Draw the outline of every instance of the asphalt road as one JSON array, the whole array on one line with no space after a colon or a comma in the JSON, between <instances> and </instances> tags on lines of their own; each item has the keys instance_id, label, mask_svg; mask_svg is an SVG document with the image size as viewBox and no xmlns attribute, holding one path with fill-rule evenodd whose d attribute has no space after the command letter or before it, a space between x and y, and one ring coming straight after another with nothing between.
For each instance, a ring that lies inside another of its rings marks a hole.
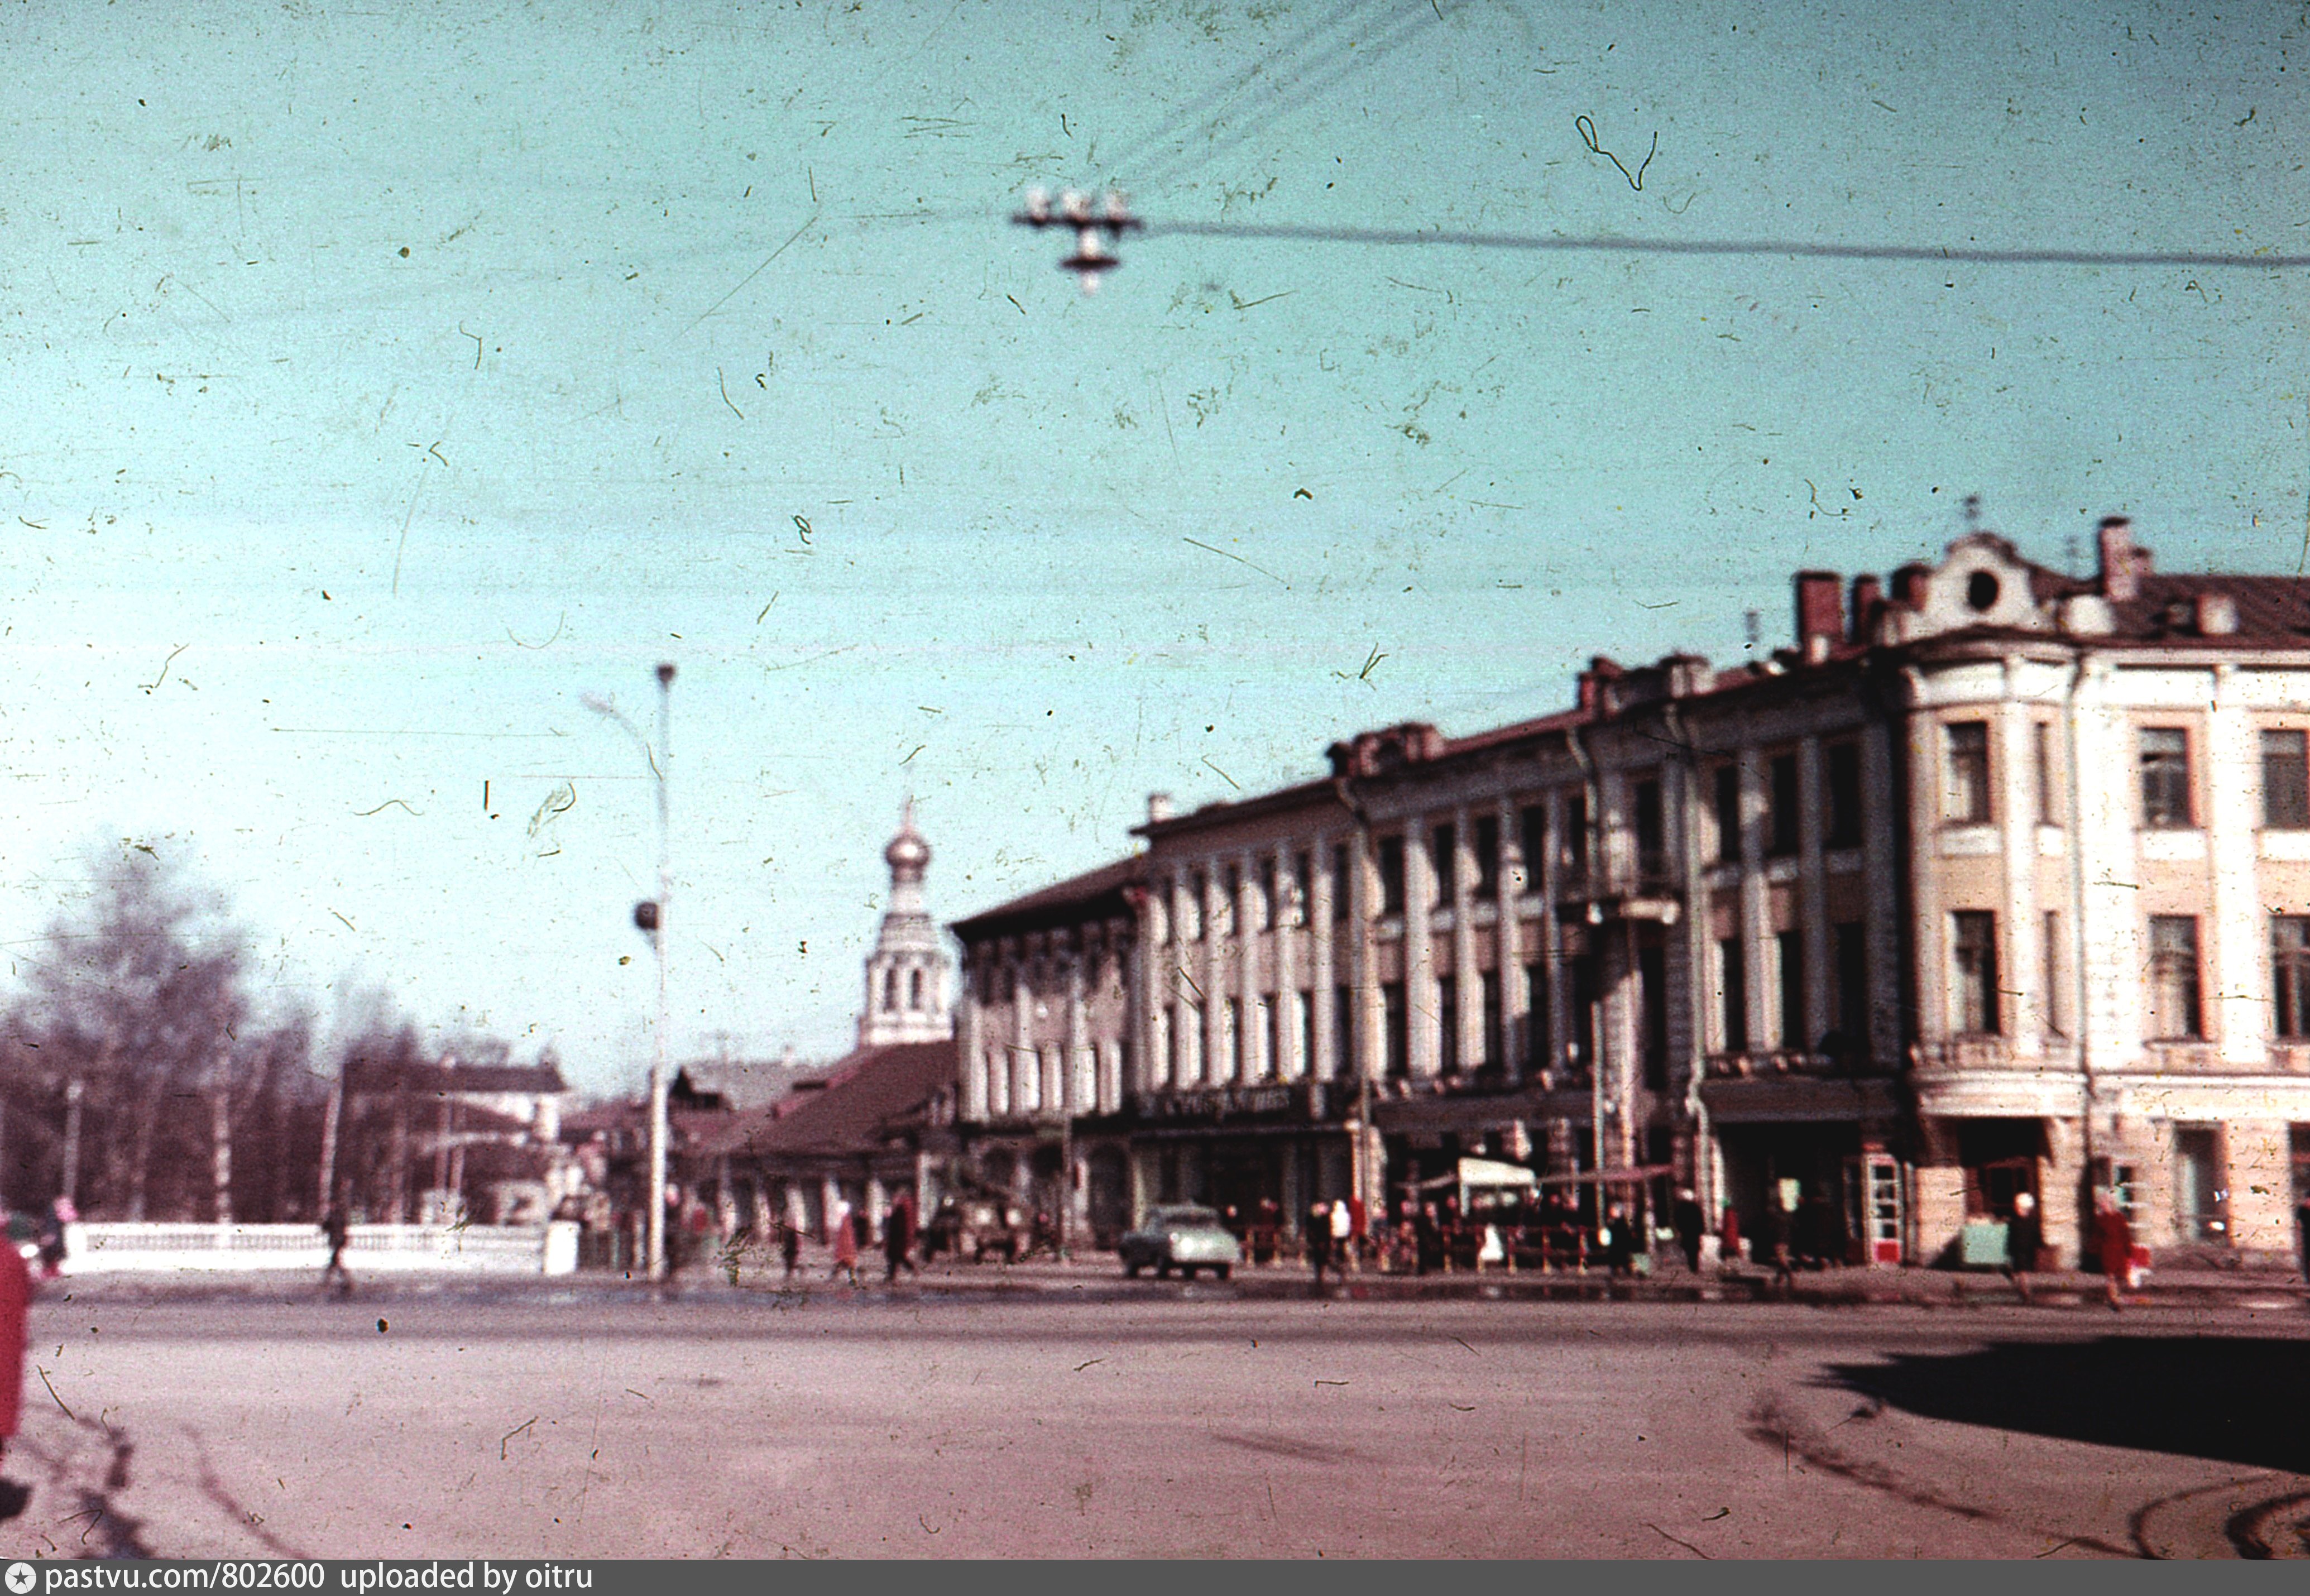
<instances>
[{"instance_id":1,"label":"asphalt road","mask_svg":"<svg viewBox=\"0 0 2310 1596\"><path fill-rule=\"evenodd\" d=\"M972 1299L911 1294L701 1295L672 1301L587 1291L320 1300L153 1300L119 1290L36 1305L23 1431L7 1471L36 1490L28 1514L0 1529L0 1555L657 1557L1325 1556L2219 1556L2310 1551L2310 1373L2304 1311L1822 1308L1787 1305L1237 1300L1170 1286L1125 1300Z\"/></svg>"}]
</instances>

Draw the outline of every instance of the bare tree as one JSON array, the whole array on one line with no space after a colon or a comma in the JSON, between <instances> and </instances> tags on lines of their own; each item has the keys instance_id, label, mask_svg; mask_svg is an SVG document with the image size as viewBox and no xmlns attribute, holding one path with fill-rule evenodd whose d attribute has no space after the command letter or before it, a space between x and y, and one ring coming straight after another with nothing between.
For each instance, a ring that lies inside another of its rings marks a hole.
<instances>
[{"instance_id":1,"label":"bare tree","mask_svg":"<svg viewBox=\"0 0 2310 1596\"><path fill-rule=\"evenodd\" d=\"M91 890L59 911L37 953L22 959L28 990L12 1017L8 1065L16 1094L52 1106L58 1191L94 1210L140 1220L154 1209L187 1215L215 1201L217 1168L230 1169L230 1094L221 1161L217 1118L183 1112L234 1071L219 1062L234 1057L249 1020L244 933L229 917L223 897L150 846L125 842L90 851Z\"/></svg>"}]
</instances>

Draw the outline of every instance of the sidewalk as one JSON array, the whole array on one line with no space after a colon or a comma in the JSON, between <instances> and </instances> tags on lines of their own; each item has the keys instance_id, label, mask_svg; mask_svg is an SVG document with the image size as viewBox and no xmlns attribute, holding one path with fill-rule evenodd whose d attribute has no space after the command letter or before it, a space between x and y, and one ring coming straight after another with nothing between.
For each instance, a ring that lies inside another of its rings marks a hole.
<instances>
[{"instance_id":1,"label":"sidewalk","mask_svg":"<svg viewBox=\"0 0 2310 1596\"><path fill-rule=\"evenodd\" d=\"M1126 1279L1112 1254L1090 1253L1070 1259L974 1264L942 1259L885 1285L880 1268L862 1269L860 1286L830 1279L823 1259L786 1279L774 1261L766 1269L746 1258L734 1280L725 1268L697 1262L659 1286L636 1275L592 1271L558 1277L373 1276L360 1280L352 1303L508 1300L556 1305L626 1299L709 1302L819 1303L1055 1298L1116 1302L1307 1300L1315 1295L1311 1273L1296 1264L1239 1267L1229 1281ZM1693 1274L1677 1266L1654 1276L1612 1279L1602 1272L1463 1271L1411 1276L1368 1271L1326 1279L1324 1296L1356 1301L1483 1300L1647 1303L1795 1303L1817 1306L1906 1305L1950 1309L2020 1305L2019 1293L2002 1274L1914 1268L1846 1268L1800 1272L1786 1289L1775 1287L1770 1271L1747 1266ZM325 1301L317 1281L274 1274L182 1273L74 1277L45 1284L38 1302ZM2131 1306L2310 1311L2310 1286L2288 1272L2177 1269L2156 1272L2123 1299ZM2030 1276L2031 1303L2036 1307L2106 1311L2103 1277L2078 1271L2049 1271Z\"/></svg>"}]
</instances>

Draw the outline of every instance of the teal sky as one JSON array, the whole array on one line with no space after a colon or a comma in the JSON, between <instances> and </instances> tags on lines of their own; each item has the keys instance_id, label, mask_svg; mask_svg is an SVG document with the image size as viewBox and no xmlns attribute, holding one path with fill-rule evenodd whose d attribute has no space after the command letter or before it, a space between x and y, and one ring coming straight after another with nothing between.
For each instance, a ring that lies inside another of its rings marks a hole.
<instances>
[{"instance_id":1,"label":"teal sky","mask_svg":"<svg viewBox=\"0 0 2310 1596\"><path fill-rule=\"evenodd\" d=\"M2125 5L1241 4L332 5L11 6L0 195L0 941L21 972L95 838L173 839L233 894L278 983L314 996L380 982L415 1016L557 1045L585 1086L632 1080L649 1054L651 962L625 915L656 864L647 766L583 693L647 717L656 661L674 661L675 1047L840 1049L886 882L879 851L910 790L934 847L932 907L952 919L1124 851L1151 789L1194 803L1316 774L1333 737L1411 717L1461 732L1559 707L1587 655L1741 656L1746 611L1783 638L1793 568L1883 569L1944 545L1967 494L2033 558L2074 564L2098 515L2128 512L2167 567L2297 569L2310 503L2310 272L1474 249L1451 233L2104 251L2310 254L2310 13ZM1436 231L1411 247L1149 233L1090 299L1055 265L1067 240L1005 225L1026 186L1111 178L1150 221Z\"/></svg>"}]
</instances>

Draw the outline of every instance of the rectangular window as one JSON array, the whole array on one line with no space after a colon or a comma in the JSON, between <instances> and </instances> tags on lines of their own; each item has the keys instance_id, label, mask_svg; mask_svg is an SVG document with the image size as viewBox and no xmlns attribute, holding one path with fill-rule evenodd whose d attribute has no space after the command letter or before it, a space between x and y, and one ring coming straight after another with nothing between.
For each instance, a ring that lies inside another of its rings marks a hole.
<instances>
[{"instance_id":1,"label":"rectangular window","mask_svg":"<svg viewBox=\"0 0 2310 1596\"><path fill-rule=\"evenodd\" d=\"M2142 728L2139 746L2143 826L2149 829L2190 828L2193 825L2187 733L2184 728Z\"/></svg>"},{"instance_id":2,"label":"rectangular window","mask_svg":"<svg viewBox=\"0 0 2310 1596\"><path fill-rule=\"evenodd\" d=\"M2310 1038L2310 916L2272 916L2271 930L2275 1005L2274 1031L2278 1037L2288 1039Z\"/></svg>"},{"instance_id":3,"label":"rectangular window","mask_svg":"<svg viewBox=\"0 0 2310 1596\"><path fill-rule=\"evenodd\" d=\"M2162 1040L2196 1040L2203 1037L2198 942L2198 921L2191 915L2152 915L2149 924L2150 970L2150 1037Z\"/></svg>"},{"instance_id":4,"label":"rectangular window","mask_svg":"<svg viewBox=\"0 0 2310 1596\"><path fill-rule=\"evenodd\" d=\"M1717 766L1714 773L1714 802L1717 837L1716 857L1721 863L1736 863L1742 858L1743 849L1741 800L1741 770L1735 763Z\"/></svg>"},{"instance_id":5,"label":"rectangular window","mask_svg":"<svg viewBox=\"0 0 2310 1596\"><path fill-rule=\"evenodd\" d=\"M1636 782L1632 794L1633 821L1639 877L1642 881L1654 884L1664 880L1669 874L1665 832L1662 783L1654 777Z\"/></svg>"},{"instance_id":6,"label":"rectangular window","mask_svg":"<svg viewBox=\"0 0 2310 1596\"><path fill-rule=\"evenodd\" d=\"M1476 873L1474 894L1480 898L1490 898L1498 897L1499 879L1500 831L1498 816L1479 817L1473 823L1473 843Z\"/></svg>"},{"instance_id":7,"label":"rectangular window","mask_svg":"<svg viewBox=\"0 0 2310 1596\"><path fill-rule=\"evenodd\" d=\"M1270 854L1260 860L1257 875L1256 899L1252 924L1248 929L1255 931L1264 930L1279 923L1277 889L1279 882L1278 860Z\"/></svg>"},{"instance_id":8,"label":"rectangular window","mask_svg":"<svg viewBox=\"0 0 2310 1596\"><path fill-rule=\"evenodd\" d=\"M1546 809L1541 804L1521 807L1518 816L1519 836L1523 870L1522 890L1538 892L1541 884L1541 872L1546 854Z\"/></svg>"},{"instance_id":9,"label":"rectangular window","mask_svg":"<svg viewBox=\"0 0 2310 1596\"><path fill-rule=\"evenodd\" d=\"M1950 723L1944 730L1944 767L1943 820L1950 824L1986 824L1992 819L1988 726L1985 721Z\"/></svg>"},{"instance_id":10,"label":"rectangular window","mask_svg":"<svg viewBox=\"0 0 2310 1596\"><path fill-rule=\"evenodd\" d=\"M1316 1069L1316 1044L1312 992L1295 992L1291 998L1298 1050L1297 1074L1301 1077L1312 1074Z\"/></svg>"},{"instance_id":11,"label":"rectangular window","mask_svg":"<svg viewBox=\"0 0 2310 1596\"><path fill-rule=\"evenodd\" d=\"M1550 1067L1552 1062L1550 1054L1550 993L1546 962L1537 961L1524 966L1527 1011L1524 1021L1524 1060L1527 1068L1536 1070Z\"/></svg>"},{"instance_id":12,"label":"rectangular window","mask_svg":"<svg viewBox=\"0 0 2310 1596\"><path fill-rule=\"evenodd\" d=\"M1408 1013L1404 984L1400 981L1382 984L1385 1047L1383 1073L1388 1078L1402 1078L1409 1073L1408 1034Z\"/></svg>"},{"instance_id":13,"label":"rectangular window","mask_svg":"<svg viewBox=\"0 0 2310 1596\"><path fill-rule=\"evenodd\" d=\"M1960 1033L1991 1035L2001 1032L1995 915L1988 912L1965 911L1952 915L1952 954L1955 1008L1952 1017L1954 1029Z\"/></svg>"},{"instance_id":14,"label":"rectangular window","mask_svg":"<svg viewBox=\"0 0 2310 1596\"><path fill-rule=\"evenodd\" d=\"M1842 742L1829 745L1824 750L1827 809L1824 846L1833 850L1861 846L1863 839L1861 751L1858 743Z\"/></svg>"},{"instance_id":15,"label":"rectangular window","mask_svg":"<svg viewBox=\"0 0 2310 1596\"><path fill-rule=\"evenodd\" d=\"M1602 995L1597 956L1583 953L1569 961L1572 1036L1569 1042L1574 1067L1585 1073L1594 1068L1597 1057L1597 1011Z\"/></svg>"},{"instance_id":16,"label":"rectangular window","mask_svg":"<svg viewBox=\"0 0 2310 1596\"><path fill-rule=\"evenodd\" d=\"M2040 721L2032 724L2032 750L2037 824L2054 827L2060 824L2060 809L2055 790L2055 768L2053 751L2053 726L2051 723Z\"/></svg>"},{"instance_id":17,"label":"rectangular window","mask_svg":"<svg viewBox=\"0 0 2310 1596\"><path fill-rule=\"evenodd\" d=\"M1560 843L1559 862L1565 869L1576 874L1585 872L1588 863L1589 848L1588 828L1589 823L1587 797L1585 792L1576 792L1567 795L1564 806L1564 829Z\"/></svg>"},{"instance_id":18,"label":"rectangular window","mask_svg":"<svg viewBox=\"0 0 2310 1596\"><path fill-rule=\"evenodd\" d=\"M2264 730L2261 734L2264 827L2274 829L2310 829L2310 749L2305 749L2310 735L2300 730Z\"/></svg>"},{"instance_id":19,"label":"rectangular window","mask_svg":"<svg viewBox=\"0 0 2310 1596\"><path fill-rule=\"evenodd\" d=\"M2045 985L2044 1009L2046 1028L2050 1035L2060 1037L2068 1035L2063 1024L2060 917L2057 912L2046 911L2043 917L2041 963Z\"/></svg>"},{"instance_id":20,"label":"rectangular window","mask_svg":"<svg viewBox=\"0 0 2310 1596\"><path fill-rule=\"evenodd\" d=\"M1335 921L1344 921L1350 917L1351 902L1350 849L1345 845L1335 845L1331 852L1330 869L1333 915Z\"/></svg>"},{"instance_id":21,"label":"rectangular window","mask_svg":"<svg viewBox=\"0 0 2310 1596\"><path fill-rule=\"evenodd\" d=\"M1750 1041L1744 944L1738 936L1723 940L1718 945L1721 1002L1721 1028L1724 1050L1729 1053L1744 1053L1750 1048Z\"/></svg>"},{"instance_id":22,"label":"rectangular window","mask_svg":"<svg viewBox=\"0 0 2310 1596\"><path fill-rule=\"evenodd\" d=\"M1336 986L1333 994L1332 1037L1333 1075L1342 1079L1354 1079L1361 1074L1364 1066L1354 1052L1354 993L1349 985Z\"/></svg>"},{"instance_id":23,"label":"rectangular window","mask_svg":"<svg viewBox=\"0 0 2310 1596\"><path fill-rule=\"evenodd\" d=\"M1648 1089L1657 1092L1667 1090L1669 1051L1669 997L1664 946L1655 942L1637 947L1637 968L1641 1024L1640 1042L1644 1083Z\"/></svg>"},{"instance_id":24,"label":"rectangular window","mask_svg":"<svg viewBox=\"0 0 2310 1596\"><path fill-rule=\"evenodd\" d=\"M1798 760L1794 753L1773 757L1768 764L1770 814L1769 819L1769 853L1776 856L1789 856L1800 851L1800 787Z\"/></svg>"},{"instance_id":25,"label":"rectangular window","mask_svg":"<svg viewBox=\"0 0 2310 1596\"><path fill-rule=\"evenodd\" d=\"M1482 1056L1477 1063L1485 1067L1496 1070L1505 1065L1507 1055L1504 1045L1502 993L1500 979L1497 972L1488 971L1481 975L1481 1032Z\"/></svg>"},{"instance_id":26,"label":"rectangular window","mask_svg":"<svg viewBox=\"0 0 2310 1596\"><path fill-rule=\"evenodd\" d=\"M1806 993L1802 932L1793 930L1778 932L1776 937L1776 961L1778 965L1781 1032L1779 1044L1784 1052L1801 1053L1811 1052L1806 1014Z\"/></svg>"},{"instance_id":27,"label":"rectangular window","mask_svg":"<svg viewBox=\"0 0 2310 1596\"><path fill-rule=\"evenodd\" d=\"M1311 898L1313 874L1313 857L1308 852L1301 851L1295 854L1292 860L1291 877L1292 898L1288 923L1297 926L1307 924L1308 907Z\"/></svg>"},{"instance_id":28,"label":"rectangular window","mask_svg":"<svg viewBox=\"0 0 2310 1596\"><path fill-rule=\"evenodd\" d=\"M1243 1022L1243 1008L1240 999L1230 998L1226 1001L1221 1018L1222 1029L1221 1055L1227 1080L1241 1080L1246 1077L1244 1067L1246 1040Z\"/></svg>"},{"instance_id":29,"label":"rectangular window","mask_svg":"<svg viewBox=\"0 0 2310 1596\"><path fill-rule=\"evenodd\" d=\"M1185 922L1182 928L1183 941L1201 941L1203 935L1203 924L1207 889L1207 878L1201 870L1190 874L1188 885Z\"/></svg>"},{"instance_id":30,"label":"rectangular window","mask_svg":"<svg viewBox=\"0 0 2310 1596\"><path fill-rule=\"evenodd\" d=\"M1405 903L1405 879L1404 838L1399 835L1378 839L1376 851L1381 892L1380 914L1385 917L1403 915Z\"/></svg>"},{"instance_id":31,"label":"rectangular window","mask_svg":"<svg viewBox=\"0 0 2310 1596\"><path fill-rule=\"evenodd\" d=\"M1869 1048L1868 969L1865 924L1858 921L1836 924L1831 929L1836 985L1836 1011L1832 1020L1839 1046L1829 1051L1850 1056L1865 1055Z\"/></svg>"},{"instance_id":32,"label":"rectangular window","mask_svg":"<svg viewBox=\"0 0 2310 1596\"><path fill-rule=\"evenodd\" d=\"M1432 827L1429 835L1436 906L1449 906L1456 900L1458 881L1456 824L1445 822Z\"/></svg>"},{"instance_id":33,"label":"rectangular window","mask_svg":"<svg viewBox=\"0 0 2310 1596\"><path fill-rule=\"evenodd\" d=\"M1437 1012L1438 1041L1438 1072L1447 1075L1457 1073L1460 1068L1458 988L1455 978L1447 976L1437 981Z\"/></svg>"}]
</instances>

